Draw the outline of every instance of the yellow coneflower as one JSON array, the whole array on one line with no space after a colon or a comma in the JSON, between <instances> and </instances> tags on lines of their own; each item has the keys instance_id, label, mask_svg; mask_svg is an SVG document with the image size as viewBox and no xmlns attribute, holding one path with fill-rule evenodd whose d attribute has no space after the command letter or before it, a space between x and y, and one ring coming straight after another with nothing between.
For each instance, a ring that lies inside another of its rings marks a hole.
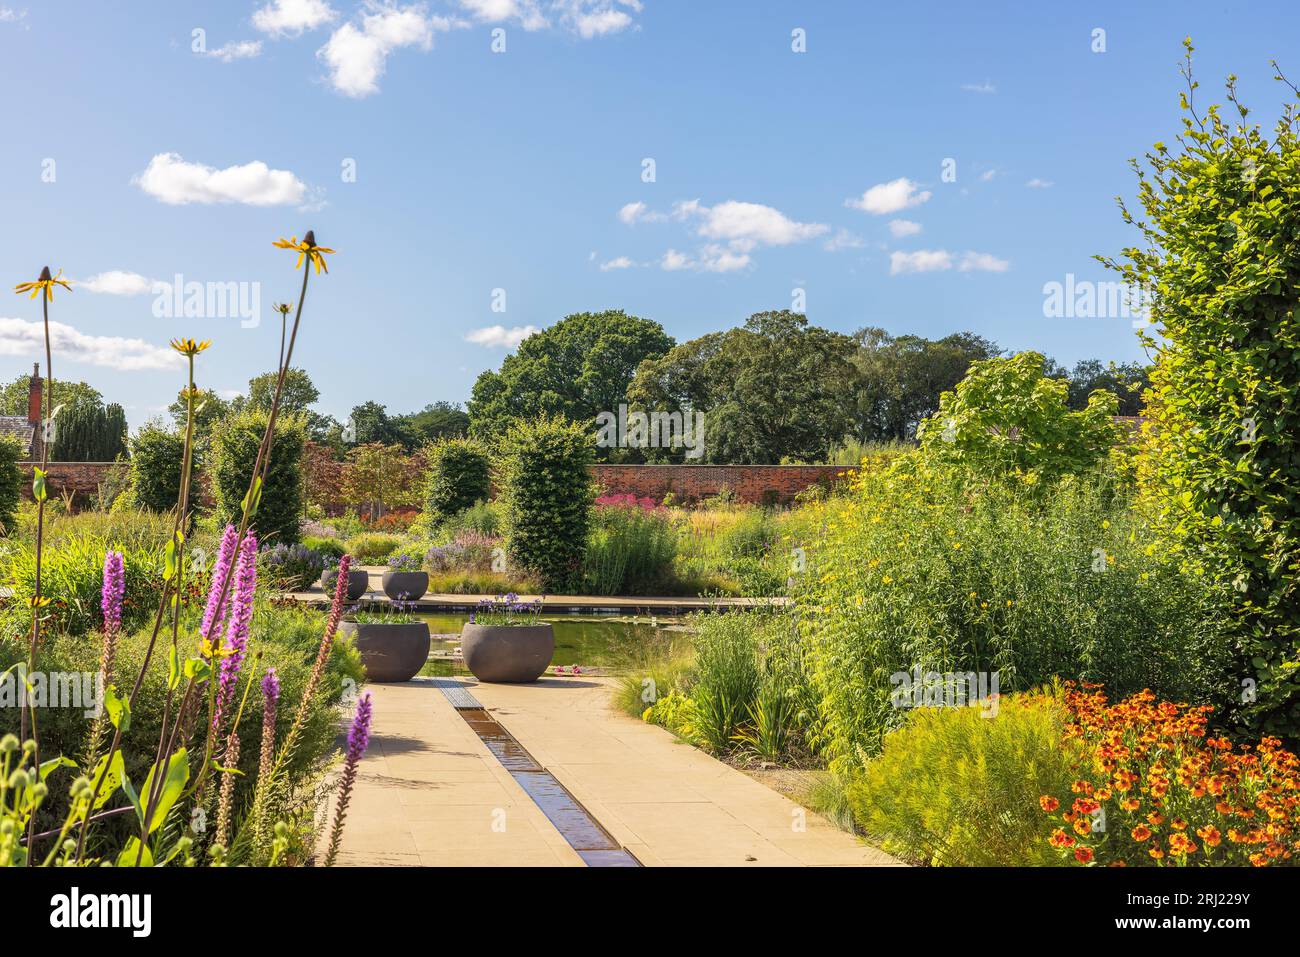
<instances>
[{"instance_id":1,"label":"yellow coneflower","mask_svg":"<svg viewBox=\"0 0 1300 957\"><path fill-rule=\"evenodd\" d=\"M292 306L287 303L274 303L272 309L285 317L292 310Z\"/></svg>"},{"instance_id":2,"label":"yellow coneflower","mask_svg":"<svg viewBox=\"0 0 1300 957\"><path fill-rule=\"evenodd\" d=\"M328 268L324 258L325 254L333 254L335 250L317 245L314 236L314 231L309 230L300 243L295 235L288 240L282 238L272 243L275 247L297 251L299 256L294 268L301 267L305 259L316 266L317 275L323 270L328 274Z\"/></svg>"},{"instance_id":3,"label":"yellow coneflower","mask_svg":"<svg viewBox=\"0 0 1300 957\"><path fill-rule=\"evenodd\" d=\"M53 288L57 285L71 291L71 287L68 281L61 279L62 270L57 274L52 276L49 267L47 266L42 269L39 279L35 281L21 283L15 286L15 293L20 294L30 292L30 298L35 299L44 291L49 301L53 301Z\"/></svg>"},{"instance_id":4,"label":"yellow coneflower","mask_svg":"<svg viewBox=\"0 0 1300 957\"><path fill-rule=\"evenodd\" d=\"M191 338L176 338L171 340L170 344L173 349L182 355L191 358L204 351L211 345L211 340L197 341Z\"/></svg>"}]
</instances>

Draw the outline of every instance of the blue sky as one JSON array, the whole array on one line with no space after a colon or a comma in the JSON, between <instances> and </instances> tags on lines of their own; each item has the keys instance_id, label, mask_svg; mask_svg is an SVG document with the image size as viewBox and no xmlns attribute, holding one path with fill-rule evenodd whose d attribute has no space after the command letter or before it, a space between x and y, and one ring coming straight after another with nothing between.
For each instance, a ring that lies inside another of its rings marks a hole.
<instances>
[{"instance_id":1,"label":"blue sky","mask_svg":"<svg viewBox=\"0 0 1300 957\"><path fill-rule=\"evenodd\" d=\"M322 390L321 410L340 416L369 398L403 413L440 399L464 401L479 371L498 366L512 340L576 311L618 308L659 321L679 341L737 324L755 310L788 307L800 287L812 322L847 332L868 324L933 337L968 328L1013 349L1038 348L1065 362L1142 356L1128 318L1044 318L1044 283L1109 278L1090 257L1131 243L1112 197L1135 192L1126 159L1177 133L1181 37L1194 36L1203 96L1217 96L1227 72L1239 73L1242 96L1269 123L1282 99L1268 60L1300 74L1296 4L1155 2L1070 5L632 0L431 0L427 3L282 0L108 4L86 0L0 0L0 89L7 129L0 155L0 259L6 284L33 278L45 263L81 283L54 303L56 377L84 378L126 408L136 426L174 398L180 371L158 347L177 334L214 339L201 364L201 384L228 393L274 365L280 332L270 303L295 295L300 275L270 241L314 227L320 242L338 248L328 277L313 278L297 357ZM189 282L260 284L261 325L248 329L234 317L159 317L153 283L180 274ZM30 370L39 342L39 304L14 296L0 303L0 379ZM793 30L804 30L806 52L793 51ZM1095 28L1105 30L1105 52L1093 52ZM643 160L654 160L654 182L643 181ZM943 177L945 159L955 160L955 182Z\"/></svg>"}]
</instances>

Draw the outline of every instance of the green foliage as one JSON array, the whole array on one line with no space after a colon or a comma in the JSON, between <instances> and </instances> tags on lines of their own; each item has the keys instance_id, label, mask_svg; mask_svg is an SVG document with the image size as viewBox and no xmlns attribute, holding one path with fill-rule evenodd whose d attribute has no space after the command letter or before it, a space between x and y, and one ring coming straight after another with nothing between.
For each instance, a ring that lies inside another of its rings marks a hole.
<instances>
[{"instance_id":1,"label":"green foliage","mask_svg":"<svg viewBox=\"0 0 1300 957\"><path fill-rule=\"evenodd\" d=\"M143 425L131 440L131 487L134 506L158 512L174 509L178 502L181 480L184 437L178 432L167 429L154 421Z\"/></svg>"},{"instance_id":2,"label":"green foliage","mask_svg":"<svg viewBox=\"0 0 1300 957\"><path fill-rule=\"evenodd\" d=\"M939 410L919 427L921 449L932 462L954 465L979 478L995 478L1017 473L1050 482L1061 475L1083 473L1097 465L1119 438L1111 417L1116 414L1117 400L1112 392L1095 392L1081 412L1069 409L1067 382L1044 376L1044 358L1038 353L1024 352L1008 358L999 357L973 363L966 378L940 399Z\"/></svg>"},{"instance_id":3,"label":"green foliage","mask_svg":"<svg viewBox=\"0 0 1300 957\"><path fill-rule=\"evenodd\" d=\"M262 544L295 543L299 540L299 521L303 513L304 495L303 491L302 460L306 437L304 424L300 418L282 415L277 418L269 466L256 514L251 523ZM268 414L258 411L247 411L232 415L218 424L213 433L212 458L210 473L216 518L219 524L239 522L244 498L248 491L259 446L266 428Z\"/></svg>"},{"instance_id":4,"label":"green foliage","mask_svg":"<svg viewBox=\"0 0 1300 957\"><path fill-rule=\"evenodd\" d=\"M588 594L605 595L653 594L670 575L677 544L677 531L665 510L643 508L637 505L605 505L596 508L583 564L583 591Z\"/></svg>"},{"instance_id":5,"label":"green foliage","mask_svg":"<svg viewBox=\"0 0 1300 957\"><path fill-rule=\"evenodd\" d=\"M1138 168L1141 221L1124 209L1125 221L1140 228L1145 247L1125 249L1123 265L1107 262L1150 296L1150 313L1158 331L1149 439L1143 474L1159 507L1164 546L1223 587L1239 679L1252 681L1255 694L1235 703L1229 716L1253 729L1290 737L1300 734L1300 496L1297 492L1297 463L1300 459L1300 243L1300 139L1297 102L1288 101L1271 137L1245 121L1247 110L1237 101L1234 78L1229 80L1227 98L1237 116L1224 121L1216 104L1201 112L1191 105L1191 44L1188 40L1183 126L1175 150L1160 142L1146 155L1149 170Z\"/></svg>"},{"instance_id":6,"label":"green foliage","mask_svg":"<svg viewBox=\"0 0 1300 957\"><path fill-rule=\"evenodd\" d=\"M6 536L16 528L16 517L25 476L16 464L25 457L21 443L10 435L0 436L0 529Z\"/></svg>"},{"instance_id":7,"label":"green foliage","mask_svg":"<svg viewBox=\"0 0 1300 957\"><path fill-rule=\"evenodd\" d=\"M820 744L837 772L848 773L879 748L881 738L900 718L890 701L891 675L917 667L941 673L998 672L1002 692L1033 687L1058 676L1104 683L1116 696L1148 686L1173 699L1218 703L1235 689L1225 663L1211 590L1166 557L1134 492L1108 472L1063 479L1046 496L1021 482L992 484L972 491L965 475L930 469L909 456L882 474L860 473L850 495L830 501L808 531L807 571L795 577L795 597L826 733Z\"/></svg>"},{"instance_id":8,"label":"green foliage","mask_svg":"<svg viewBox=\"0 0 1300 957\"><path fill-rule=\"evenodd\" d=\"M845 397L852 393L856 374L852 364L854 341L848 337L810 324L803 315L786 310L753 314L742 327L692 340L642 364L627 391L630 406L647 414L700 411L705 418L702 462L752 464L823 461L831 447L849 432L853 416ZM649 461L681 461L686 449L657 448L643 451Z\"/></svg>"},{"instance_id":9,"label":"green foliage","mask_svg":"<svg viewBox=\"0 0 1300 957\"><path fill-rule=\"evenodd\" d=\"M26 420L29 412L30 374L24 373L0 387L0 415L18 416ZM64 406L65 410L76 405L85 405L99 408L103 403L102 393L84 381L75 382L56 379L54 397L56 406ZM48 390L48 379L43 386Z\"/></svg>"},{"instance_id":10,"label":"green foliage","mask_svg":"<svg viewBox=\"0 0 1300 957\"><path fill-rule=\"evenodd\" d=\"M127 422L123 408L115 402L106 406L78 403L59 412L56 421L55 440L49 457L54 461L82 461L111 462L127 452Z\"/></svg>"},{"instance_id":11,"label":"green foliage","mask_svg":"<svg viewBox=\"0 0 1300 957\"><path fill-rule=\"evenodd\" d=\"M1057 699L1051 695L1027 694L1001 697L994 717L981 705L958 707L923 707L909 710L902 725L885 738L883 750L847 788L847 797L859 825L886 850L911 862L944 866L1027 866L1056 864L1056 855L1047 840L1054 826L1039 806L1040 795L1068 792L1077 755L1062 739L1066 711Z\"/></svg>"},{"instance_id":12,"label":"green foliage","mask_svg":"<svg viewBox=\"0 0 1300 957\"><path fill-rule=\"evenodd\" d=\"M600 412L615 412L626 399L629 384L641 361L663 355L674 345L659 323L626 314L619 309L598 313L575 313L524 340L514 354L506 357L499 372L486 371L476 380L468 409L471 434L486 440L501 438L516 420L561 416L588 426Z\"/></svg>"},{"instance_id":13,"label":"green foliage","mask_svg":"<svg viewBox=\"0 0 1300 957\"><path fill-rule=\"evenodd\" d=\"M425 451L427 470L425 483L424 508L425 516L434 525L444 522L480 502L486 502L490 496L490 460L485 448L475 440L460 438L438 440Z\"/></svg>"},{"instance_id":14,"label":"green foliage","mask_svg":"<svg viewBox=\"0 0 1300 957\"><path fill-rule=\"evenodd\" d=\"M500 496L505 509L506 546L511 562L540 576L545 588L553 592L573 587L579 580L588 537L594 492L587 468L593 457L593 440L582 425L557 417L518 422L508 430L501 442L499 466Z\"/></svg>"},{"instance_id":15,"label":"green foliage","mask_svg":"<svg viewBox=\"0 0 1300 957\"><path fill-rule=\"evenodd\" d=\"M368 532L356 535L349 539L345 546L345 553L350 554L355 564L372 565L385 563L390 554L403 546L403 540L400 536L381 533Z\"/></svg>"},{"instance_id":16,"label":"green foliage","mask_svg":"<svg viewBox=\"0 0 1300 957\"><path fill-rule=\"evenodd\" d=\"M303 545L327 558L338 559L348 552L342 539L319 536L304 536L302 540Z\"/></svg>"}]
</instances>

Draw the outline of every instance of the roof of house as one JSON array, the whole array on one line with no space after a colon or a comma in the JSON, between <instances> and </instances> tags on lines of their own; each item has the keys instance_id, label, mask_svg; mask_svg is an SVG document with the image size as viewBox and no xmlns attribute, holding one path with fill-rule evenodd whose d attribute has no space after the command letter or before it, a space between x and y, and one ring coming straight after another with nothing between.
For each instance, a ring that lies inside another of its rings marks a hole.
<instances>
[{"instance_id":1,"label":"roof of house","mask_svg":"<svg viewBox=\"0 0 1300 957\"><path fill-rule=\"evenodd\" d=\"M8 435L18 439L22 446L25 454L30 454L36 428L23 416L0 416L0 435Z\"/></svg>"}]
</instances>

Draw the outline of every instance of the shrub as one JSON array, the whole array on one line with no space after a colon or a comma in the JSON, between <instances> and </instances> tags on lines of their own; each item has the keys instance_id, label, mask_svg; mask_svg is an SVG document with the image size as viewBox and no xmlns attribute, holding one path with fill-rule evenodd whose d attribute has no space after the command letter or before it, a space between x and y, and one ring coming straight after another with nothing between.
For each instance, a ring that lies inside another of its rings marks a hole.
<instances>
[{"instance_id":1,"label":"shrub","mask_svg":"<svg viewBox=\"0 0 1300 957\"><path fill-rule=\"evenodd\" d=\"M922 707L909 710L902 725L885 737L883 751L846 790L857 823L888 851L913 862L952 866L1044 865L1056 862L1047 840L1052 828L1040 809L1039 796L1069 788L1077 752L1064 744L1065 709L1057 698L1042 693L1005 696L997 701L997 716L989 717L984 704L960 707Z\"/></svg>"},{"instance_id":2,"label":"shrub","mask_svg":"<svg viewBox=\"0 0 1300 957\"><path fill-rule=\"evenodd\" d=\"M647 594L663 582L669 575L676 550L676 531L666 511L652 506L647 508L639 504L604 504L595 508L593 525L583 562L583 591L596 595Z\"/></svg>"},{"instance_id":3,"label":"shrub","mask_svg":"<svg viewBox=\"0 0 1300 957\"><path fill-rule=\"evenodd\" d=\"M1069 863L1140 865L1270 865L1292 861L1300 844L1300 807L1295 796L1300 789L1300 761L1274 738L1236 746L1225 738L1207 737L1208 708L1159 701L1147 690L1115 705L1108 705L1106 695L1094 687L1070 688L1065 692L1070 718L1064 737L1077 751L1068 789L1064 781L1041 791L1040 805L1044 820L1057 827L1046 841Z\"/></svg>"},{"instance_id":4,"label":"shrub","mask_svg":"<svg viewBox=\"0 0 1300 957\"><path fill-rule=\"evenodd\" d=\"M496 503L483 501L476 503L444 522L442 528L444 533L449 533L453 538L463 532L477 533L484 536L497 537L502 533L502 507Z\"/></svg>"},{"instance_id":5,"label":"shrub","mask_svg":"<svg viewBox=\"0 0 1300 957\"><path fill-rule=\"evenodd\" d=\"M923 454L932 462L953 465L977 477L992 477L1023 473L1048 484L1063 475L1085 473L1095 467L1119 438L1111 417L1117 414L1117 398L1111 392L1095 391L1082 411L1071 411L1068 404L1068 381L1045 376L1045 358L1036 352L1023 352L1014 356L975 361L955 391L941 394L938 411L917 428Z\"/></svg>"},{"instance_id":6,"label":"shrub","mask_svg":"<svg viewBox=\"0 0 1300 957\"><path fill-rule=\"evenodd\" d=\"M1156 352L1143 476L1160 508L1163 545L1219 583L1231 626L1227 639L1237 647L1236 674L1257 686L1247 701L1238 700L1224 717L1254 728L1292 738L1300 736L1300 668L1295 667L1300 631L1300 497L1295 490L1300 456L1300 315L1296 310L1300 253L1294 239L1300 229L1300 135L1293 124L1297 106L1289 102L1271 137L1235 115L1240 105L1230 84L1231 120L1222 118L1216 105L1187 123L1173 150L1161 144L1147 154L1150 170L1138 169L1141 221L1123 208L1124 219L1140 229L1146 241L1125 251L1126 262L1118 268L1126 281L1151 294L1150 316L1160 333L1148 343ZM1187 73L1190 79L1191 45L1188 41Z\"/></svg>"},{"instance_id":7,"label":"shrub","mask_svg":"<svg viewBox=\"0 0 1300 957\"><path fill-rule=\"evenodd\" d=\"M490 495L490 462L486 450L476 440L461 438L446 438L428 447L425 452L427 467L425 486L425 514L434 525L439 524L459 514L476 503L486 501Z\"/></svg>"},{"instance_id":8,"label":"shrub","mask_svg":"<svg viewBox=\"0 0 1300 957\"><path fill-rule=\"evenodd\" d=\"M16 464L24 458L23 449L18 440L11 436L0 436L0 533L10 534L16 526L16 518L24 475Z\"/></svg>"},{"instance_id":9,"label":"shrub","mask_svg":"<svg viewBox=\"0 0 1300 957\"><path fill-rule=\"evenodd\" d=\"M299 521L303 513L302 459L306 440L306 432L302 421L294 416L281 415L277 418L268 471L253 524L261 542L293 544L299 540ZM218 423L213 429L211 476L216 518L220 524L239 522L244 498L251 480L259 446L267 425L267 413L252 410L230 415Z\"/></svg>"},{"instance_id":10,"label":"shrub","mask_svg":"<svg viewBox=\"0 0 1300 957\"><path fill-rule=\"evenodd\" d=\"M374 532L368 532L353 536L346 543L344 553L352 555L354 563L368 565L384 564L391 553L402 546L404 540L399 536Z\"/></svg>"},{"instance_id":11,"label":"shrub","mask_svg":"<svg viewBox=\"0 0 1300 957\"><path fill-rule=\"evenodd\" d=\"M106 406L83 401L76 402L59 414L57 421L56 437L51 453L51 461L81 461L110 462L127 452L127 421L123 408L114 402Z\"/></svg>"},{"instance_id":12,"label":"shrub","mask_svg":"<svg viewBox=\"0 0 1300 957\"><path fill-rule=\"evenodd\" d=\"M547 590L559 591L573 586L580 578L582 561L588 538L593 490L587 468L593 457L592 438L581 425L557 417L518 422L508 430L502 442L500 465L501 496L505 507L507 547L512 561L539 576Z\"/></svg>"},{"instance_id":13,"label":"shrub","mask_svg":"<svg viewBox=\"0 0 1300 957\"><path fill-rule=\"evenodd\" d=\"M1015 481L969 490L965 475L930 468L907 457L879 475L858 473L850 496L832 501L822 512L826 530L807 548L808 571L795 579L795 598L828 733L823 745L835 771L846 774L879 747L881 738L901 717L890 704L891 675L918 667L939 673L998 672L1001 691L1028 690L1057 676L1104 683L1123 694L1151 686L1177 698L1206 701L1237 693L1227 669L1210 589L1161 553L1145 511L1128 487L1107 472L1060 481L1047 496Z\"/></svg>"},{"instance_id":14,"label":"shrub","mask_svg":"<svg viewBox=\"0 0 1300 957\"><path fill-rule=\"evenodd\" d=\"M130 471L133 506L159 512L175 509L179 497L184 443L184 437L174 430L166 428L156 423L147 423L137 431L131 442L131 462ZM241 489L239 498L245 493Z\"/></svg>"},{"instance_id":15,"label":"shrub","mask_svg":"<svg viewBox=\"0 0 1300 957\"><path fill-rule=\"evenodd\" d=\"M337 538L317 536L305 536L302 541L303 545L326 558L340 559L347 552L344 542Z\"/></svg>"},{"instance_id":16,"label":"shrub","mask_svg":"<svg viewBox=\"0 0 1300 957\"><path fill-rule=\"evenodd\" d=\"M324 556L303 544L291 545L280 543L262 550L261 555L263 566L270 577L273 587L288 591L301 591L319 578L324 566Z\"/></svg>"}]
</instances>

